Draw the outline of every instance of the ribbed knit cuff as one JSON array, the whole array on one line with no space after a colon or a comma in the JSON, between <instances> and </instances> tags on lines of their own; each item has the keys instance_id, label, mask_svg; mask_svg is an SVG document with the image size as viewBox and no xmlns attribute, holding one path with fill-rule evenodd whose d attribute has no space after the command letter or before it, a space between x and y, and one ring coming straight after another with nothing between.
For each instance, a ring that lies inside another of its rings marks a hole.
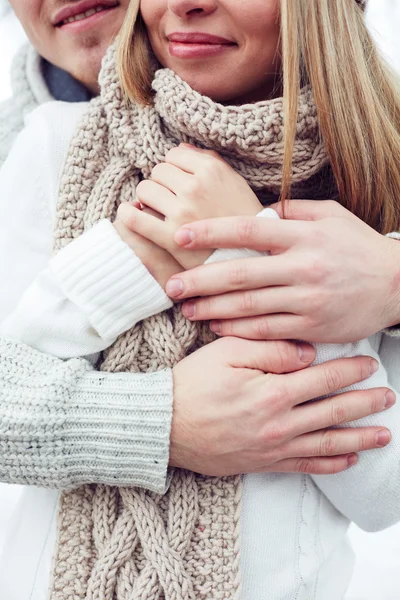
<instances>
[{"instance_id":1,"label":"ribbed knit cuff","mask_svg":"<svg viewBox=\"0 0 400 600\"><path fill-rule=\"evenodd\" d=\"M80 359L61 360L40 352L20 343L0 337L0 478L3 482L63 489L69 489L84 484L98 483L119 486L139 486L157 493L164 493L169 483L168 469L173 398L173 375L170 369L146 374L95 372L87 361Z\"/></svg>"},{"instance_id":2,"label":"ribbed knit cuff","mask_svg":"<svg viewBox=\"0 0 400 600\"><path fill-rule=\"evenodd\" d=\"M127 244L123 242L110 221L102 220L90 230L61 250L51 261L50 266L64 294L86 314L91 324L104 340L113 340L142 320L170 308L173 304L162 288Z\"/></svg>"},{"instance_id":3,"label":"ribbed knit cuff","mask_svg":"<svg viewBox=\"0 0 400 600\"><path fill-rule=\"evenodd\" d=\"M211 256L206 260L205 264L210 264L230 260L234 260L238 259L256 257L265 256L266 253L246 248L234 248L230 249L219 249L215 250ZM280 219L279 215L273 209L269 208L264 208L261 212L257 214L257 217L269 218L274 219Z\"/></svg>"},{"instance_id":4,"label":"ribbed knit cuff","mask_svg":"<svg viewBox=\"0 0 400 600\"><path fill-rule=\"evenodd\" d=\"M64 438L64 462L67 479L72 478L74 482L102 482L109 485L128 486L138 486L159 493L165 493L168 485L168 469L173 392L172 371L168 369L148 374L114 373L112 377L96 372L88 373L78 384L74 396L74 405L68 413L63 432Z\"/></svg>"}]
</instances>

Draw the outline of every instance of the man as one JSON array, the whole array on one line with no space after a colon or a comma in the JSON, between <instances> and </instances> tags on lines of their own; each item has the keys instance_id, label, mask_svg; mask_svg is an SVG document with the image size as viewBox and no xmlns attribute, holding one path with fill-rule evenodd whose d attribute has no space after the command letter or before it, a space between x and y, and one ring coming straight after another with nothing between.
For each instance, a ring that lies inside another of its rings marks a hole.
<instances>
[{"instance_id":1,"label":"man","mask_svg":"<svg viewBox=\"0 0 400 600\"><path fill-rule=\"evenodd\" d=\"M17 134L23 127L25 116L40 104L52 100L60 100L70 102L86 101L98 93L98 76L102 59L108 46L121 27L130 0L33 0L29 2L25 0L11 0L11 4L32 45L23 48L15 58L12 69L12 98L0 104L0 167L4 161Z\"/></svg>"}]
</instances>

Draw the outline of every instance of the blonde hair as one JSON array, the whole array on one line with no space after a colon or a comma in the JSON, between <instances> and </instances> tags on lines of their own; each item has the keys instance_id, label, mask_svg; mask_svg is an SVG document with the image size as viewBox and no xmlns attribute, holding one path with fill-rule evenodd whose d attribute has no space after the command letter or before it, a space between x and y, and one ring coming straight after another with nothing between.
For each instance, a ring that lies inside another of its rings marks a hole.
<instances>
[{"instance_id":1,"label":"blonde hair","mask_svg":"<svg viewBox=\"0 0 400 600\"><path fill-rule=\"evenodd\" d=\"M312 89L318 113L320 129L333 171L342 205L382 233L400 229L400 89L396 78L381 57L366 27L362 10L355 0L281 0L281 44L285 126L283 178L281 199L289 199L292 168L292 156L296 131L299 97L302 81L308 81ZM117 58L120 77L125 94L132 101L147 104L151 102L152 60L145 27L139 12L140 0L132 0L120 35Z\"/></svg>"}]
</instances>

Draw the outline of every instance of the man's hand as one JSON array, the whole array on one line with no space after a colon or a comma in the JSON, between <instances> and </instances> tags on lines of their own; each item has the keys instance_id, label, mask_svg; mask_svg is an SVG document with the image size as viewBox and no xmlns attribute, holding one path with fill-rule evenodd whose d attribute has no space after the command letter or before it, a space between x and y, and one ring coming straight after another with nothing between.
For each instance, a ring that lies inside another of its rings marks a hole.
<instances>
[{"instance_id":1,"label":"man's hand","mask_svg":"<svg viewBox=\"0 0 400 600\"><path fill-rule=\"evenodd\" d=\"M247 217L213 219L192 223L177 232L175 239L182 247L193 249L245 247L272 254L267 256L222 262L199 267L172 278L167 287L167 292L174 301L198 297L183 307L184 316L194 320L213 320L212 329L220 335L232 335L249 339L300 339L312 342L341 343L364 339L386 327L400 322L400 242L379 234L336 202L323 201L289 201L286 207L285 219L275 220ZM275 205L275 209L282 215L282 205Z\"/></svg>"},{"instance_id":2,"label":"man's hand","mask_svg":"<svg viewBox=\"0 0 400 600\"><path fill-rule=\"evenodd\" d=\"M382 388L344 393L308 404L303 404L315 398L334 393L345 387L368 378L377 368L377 361L368 357L341 359L305 369L316 357L313 348L307 345L287 342L259 342L226 337L210 344L182 360L173 370L174 382L174 408L171 437L170 464L206 475L219 476L253 472L303 472L317 474L330 474L345 470L357 462L356 452L386 445L390 440L390 431L377 427L336 430L327 428L355 420L384 410L394 403L391 391Z\"/></svg>"}]
</instances>

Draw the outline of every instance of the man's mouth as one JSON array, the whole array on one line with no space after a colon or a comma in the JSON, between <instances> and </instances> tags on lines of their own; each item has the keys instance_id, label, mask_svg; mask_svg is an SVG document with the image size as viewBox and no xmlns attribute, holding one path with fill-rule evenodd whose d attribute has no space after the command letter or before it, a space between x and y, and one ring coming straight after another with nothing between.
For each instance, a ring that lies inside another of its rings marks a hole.
<instances>
[{"instance_id":1,"label":"man's mouth","mask_svg":"<svg viewBox=\"0 0 400 600\"><path fill-rule=\"evenodd\" d=\"M83 13L78 14L62 21L59 25L61 26L67 23L71 23L77 21L87 18L97 13L106 10L108 10L104 7L100 6L94 9L91 9Z\"/></svg>"},{"instance_id":2,"label":"man's mouth","mask_svg":"<svg viewBox=\"0 0 400 600\"><path fill-rule=\"evenodd\" d=\"M53 22L55 26L60 27L64 26L68 24L88 19L99 13L108 12L118 6L119 2L115 0L87 0L65 8L58 13L54 19Z\"/></svg>"}]
</instances>

